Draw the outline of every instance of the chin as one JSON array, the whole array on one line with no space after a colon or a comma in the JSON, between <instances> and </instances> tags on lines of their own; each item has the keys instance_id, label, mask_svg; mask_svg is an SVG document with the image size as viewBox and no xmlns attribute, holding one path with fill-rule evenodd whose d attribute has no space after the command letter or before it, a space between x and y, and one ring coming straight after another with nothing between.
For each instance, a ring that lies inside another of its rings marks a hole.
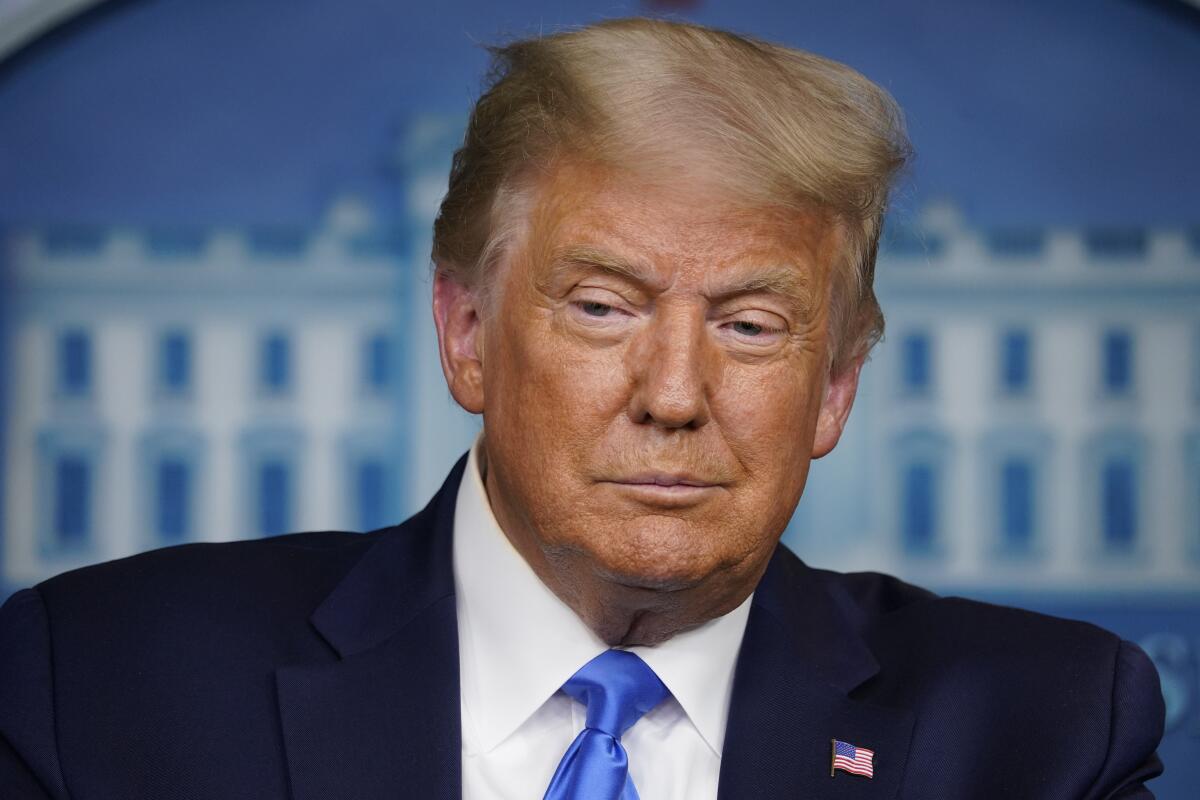
<instances>
[{"instance_id":1,"label":"chin","mask_svg":"<svg viewBox=\"0 0 1200 800\"><path fill-rule=\"evenodd\" d=\"M587 552L601 578L608 582L628 588L662 592L680 591L696 587L721 569L722 561L709 549L713 541L711 534L681 520L673 520L665 526L663 517L654 517L649 525L627 524L603 540L607 546L600 550L588 548Z\"/></svg>"},{"instance_id":2,"label":"chin","mask_svg":"<svg viewBox=\"0 0 1200 800\"><path fill-rule=\"evenodd\" d=\"M618 571L601 568L598 572L607 582L629 589L637 589L661 593L666 592L676 592L691 589L703 582L703 578L698 578L691 574L676 574L652 569L652 565L646 565L645 569L641 570L628 568Z\"/></svg>"}]
</instances>

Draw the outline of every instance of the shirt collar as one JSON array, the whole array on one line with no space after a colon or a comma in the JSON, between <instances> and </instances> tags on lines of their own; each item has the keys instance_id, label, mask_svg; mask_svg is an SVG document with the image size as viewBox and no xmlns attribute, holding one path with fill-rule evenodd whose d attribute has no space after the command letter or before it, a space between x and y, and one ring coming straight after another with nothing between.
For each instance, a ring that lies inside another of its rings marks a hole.
<instances>
[{"instance_id":1,"label":"shirt collar","mask_svg":"<svg viewBox=\"0 0 1200 800\"><path fill-rule=\"evenodd\" d=\"M459 628L460 676L465 744L471 749L487 753L509 737L584 664L608 648L538 577L513 547L493 516L480 473L481 436L472 448L456 501L453 554ZM748 597L737 609L653 647L630 647L657 673L714 753L721 754L737 656L752 600Z\"/></svg>"}]
</instances>

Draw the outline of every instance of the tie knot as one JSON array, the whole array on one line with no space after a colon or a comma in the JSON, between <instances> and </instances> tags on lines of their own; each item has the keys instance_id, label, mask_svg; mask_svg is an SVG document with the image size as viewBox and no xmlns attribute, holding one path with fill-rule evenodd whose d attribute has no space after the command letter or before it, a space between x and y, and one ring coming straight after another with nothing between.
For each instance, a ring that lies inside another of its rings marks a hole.
<instances>
[{"instance_id":1,"label":"tie knot","mask_svg":"<svg viewBox=\"0 0 1200 800\"><path fill-rule=\"evenodd\" d=\"M599 730L618 739L644 714L659 704L670 692L650 667L634 653L618 650L608 650L591 660L576 672L562 687L566 693L587 706L587 728Z\"/></svg>"}]
</instances>

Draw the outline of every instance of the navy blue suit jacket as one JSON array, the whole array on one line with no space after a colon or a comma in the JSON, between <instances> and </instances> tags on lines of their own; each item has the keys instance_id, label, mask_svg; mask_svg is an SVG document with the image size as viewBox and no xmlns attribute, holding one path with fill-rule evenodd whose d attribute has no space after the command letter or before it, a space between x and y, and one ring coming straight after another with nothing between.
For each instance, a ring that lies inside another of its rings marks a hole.
<instances>
[{"instance_id":1,"label":"navy blue suit jacket","mask_svg":"<svg viewBox=\"0 0 1200 800\"><path fill-rule=\"evenodd\" d=\"M250 542L175 547L62 575L13 596L0 613L0 796L7 798L284 798L423 799L460 797L459 671L451 542L454 502L463 467L461 460L429 507L402 525L368 534L308 533ZM1162 771L1154 752L1162 732L1163 707L1156 671L1140 649L1097 627L960 599L942 598L885 576L813 570L780 546L756 592L737 666L718 791L723 800L771 798L1049 799L1150 798L1142 782ZM829 773L832 738L875 750L874 778Z\"/></svg>"}]
</instances>

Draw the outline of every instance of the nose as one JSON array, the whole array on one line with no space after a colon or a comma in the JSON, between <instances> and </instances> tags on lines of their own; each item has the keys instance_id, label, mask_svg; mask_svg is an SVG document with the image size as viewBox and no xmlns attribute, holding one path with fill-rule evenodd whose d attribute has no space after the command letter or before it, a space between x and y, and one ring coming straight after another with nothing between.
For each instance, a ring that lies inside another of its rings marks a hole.
<instances>
[{"instance_id":1,"label":"nose","mask_svg":"<svg viewBox=\"0 0 1200 800\"><path fill-rule=\"evenodd\" d=\"M638 340L628 353L630 371L634 378L634 390L630 399L629 416L635 423L656 425L666 429L700 428L710 420L709 394L711 387L708 375L712 367L702 314L693 314L684 308L674 313L662 316L640 333Z\"/></svg>"}]
</instances>

